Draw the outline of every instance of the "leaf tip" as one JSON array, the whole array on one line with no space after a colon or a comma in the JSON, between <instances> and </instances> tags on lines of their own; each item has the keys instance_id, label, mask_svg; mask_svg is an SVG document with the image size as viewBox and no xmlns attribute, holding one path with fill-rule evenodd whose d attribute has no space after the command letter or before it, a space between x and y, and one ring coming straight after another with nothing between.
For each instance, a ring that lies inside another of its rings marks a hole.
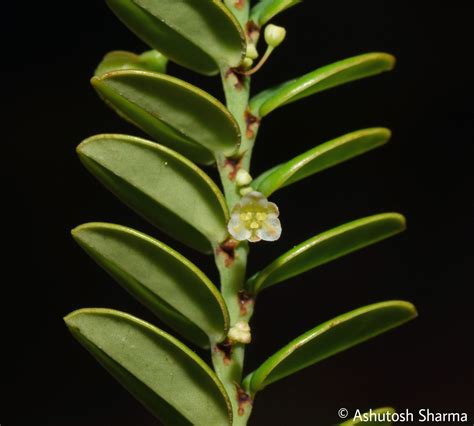
<instances>
[{"instance_id":1,"label":"leaf tip","mask_svg":"<svg viewBox=\"0 0 474 426\"><path fill-rule=\"evenodd\" d=\"M75 227L70 231L71 235L74 239L78 239L77 238L82 230L85 228L86 224L82 224Z\"/></svg>"},{"instance_id":2,"label":"leaf tip","mask_svg":"<svg viewBox=\"0 0 474 426\"><path fill-rule=\"evenodd\" d=\"M401 301L400 303L410 315L409 318L409 319L413 319L417 317L418 317L418 312L416 307L413 303L406 301Z\"/></svg>"},{"instance_id":3,"label":"leaf tip","mask_svg":"<svg viewBox=\"0 0 474 426\"><path fill-rule=\"evenodd\" d=\"M406 230L407 226L407 221L405 216L399 213L391 213L387 214L392 218L392 220L398 223L400 232Z\"/></svg>"},{"instance_id":4,"label":"leaf tip","mask_svg":"<svg viewBox=\"0 0 474 426\"><path fill-rule=\"evenodd\" d=\"M373 220L386 222L384 223L388 224L392 224L391 228L393 231L392 235L401 232L405 231L407 227L407 221L404 215L400 213L394 212L390 212L388 213L384 213L375 215L370 218Z\"/></svg>"},{"instance_id":5,"label":"leaf tip","mask_svg":"<svg viewBox=\"0 0 474 426\"><path fill-rule=\"evenodd\" d=\"M93 137L91 137L82 141L76 148L76 152L79 156L83 155L86 147L89 143L90 142L92 141Z\"/></svg>"},{"instance_id":6,"label":"leaf tip","mask_svg":"<svg viewBox=\"0 0 474 426\"><path fill-rule=\"evenodd\" d=\"M81 308L83 309L78 309L71 312L63 317L63 320L66 325L70 331L77 330L77 326L75 323L75 319L85 311L87 309Z\"/></svg>"},{"instance_id":7,"label":"leaf tip","mask_svg":"<svg viewBox=\"0 0 474 426\"><path fill-rule=\"evenodd\" d=\"M391 139L393 134L391 130L387 128L383 127L377 127L379 128L375 128L375 129L380 135L384 140L386 142L387 142Z\"/></svg>"},{"instance_id":8,"label":"leaf tip","mask_svg":"<svg viewBox=\"0 0 474 426\"><path fill-rule=\"evenodd\" d=\"M382 302L379 304L375 304L371 306L377 306L388 308L390 307L391 309L395 308L403 313L403 319L397 324L400 325L414 319L418 316L418 312L415 305L409 301L401 300L390 300L392 301Z\"/></svg>"},{"instance_id":9,"label":"leaf tip","mask_svg":"<svg viewBox=\"0 0 474 426\"><path fill-rule=\"evenodd\" d=\"M99 74L101 75L95 74L97 75L92 76L90 80L91 85L95 88L98 86L102 78L105 74Z\"/></svg>"},{"instance_id":10,"label":"leaf tip","mask_svg":"<svg viewBox=\"0 0 474 426\"><path fill-rule=\"evenodd\" d=\"M90 222L92 223L85 223L77 226L72 229L71 229L70 233L72 237L75 241L79 243L81 239L81 236L83 236L83 232L88 230L92 230L98 226L103 225L105 224Z\"/></svg>"},{"instance_id":11,"label":"leaf tip","mask_svg":"<svg viewBox=\"0 0 474 426\"><path fill-rule=\"evenodd\" d=\"M389 53L383 52L382 52L378 54L379 58L380 59L384 60L386 64L386 70L389 71L393 69L396 65L396 63L397 61L395 56Z\"/></svg>"}]
</instances>

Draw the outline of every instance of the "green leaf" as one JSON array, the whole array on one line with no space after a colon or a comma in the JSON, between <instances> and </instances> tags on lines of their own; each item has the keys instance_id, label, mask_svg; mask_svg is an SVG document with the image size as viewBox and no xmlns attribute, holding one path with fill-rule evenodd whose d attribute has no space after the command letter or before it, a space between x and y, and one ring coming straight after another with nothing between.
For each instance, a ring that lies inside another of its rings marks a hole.
<instances>
[{"instance_id":1,"label":"green leaf","mask_svg":"<svg viewBox=\"0 0 474 426\"><path fill-rule=\"evenodd\" d=\"M262 92L252 99L251 104L251 111L262 118L274 110L282 106L330 88L338 86L352 81L371 76L390 70L395 66L395 58L389 54L376 52L352 57L320 68L303 76Z\"/></svg>"},{"instance_id":2,"label":"green leaf","mask_svg":"<svg viewBox=\"0 0 474 426\"><path fill-rule=\"evenodd\" d=\"M85 251L129 292L161 319L191 341L202 347L209 347L209 340L220 342L226 337L229 325L228 311L221 294L203 272L187 259L163 243L135 230L123 226L104 223L90 223L79 226L72 231L73 237Z\"/></svg>"},{"instance_id":3,"label":"green leaf","mask_svg":"<svg viewBox=\"0 0 474 426\"><path fill-rule=\"evenodd\" d=\"M375 416L374 419L379 418L385 418L389 415L392 415L396 413L396 409L389 407L377 408L379 409L370 410L369 412L361 414L362 420L358 418L349 420L340 424L340 426L353 426L357 425L376 426L391 426L393 422L389 421L378 421L374 420L374 421L369 420L365 421L363 419L365 418L370 419L369 415Z\"/></svg>"},{"instance_id":4,"label":"green leaf","mask_svg":"<svg viewBox=\"0 0 474 426\"><path fill-rule=\"evenodd\" d=\"M287 162L271 169L255 179L252 185L255 189L268 197L274 192L280 189L328 168L364 153L386 143L390 138L391 134L390 130L383 128L370 128L347 134L315 147Z\"/></svg>"},{"instance_id":5,"label":"green leaf","mask_svg":"<svg viewBox=\"0 0 474 426\"><path fill-rule=\"evenodd\" d=\"M250 19L255 23L260 26L264 25L274 17L285 10L294 6L302 2L302 0L260 0L252 9Z\"/></svg>"},{"instance_id":6,"label":"green leaf","mask_svg":"<svg viewBox=\"0 0 474 426\"><path fill-rule=\"evenodd\" d=\"M112 108L116 110L119 114L145 131L158 142L170 147L199 163L210 164L215 160L210 151L230 156L237 151L240 141L240 133L239 126L230 112L219 101L200 89L176 78L161 74L139 71L127 70L108 73L92 79L93 86Z\"/></svg>"},{"instance_id":7,"label":"green leaf","mask_svg":"<svg viewBox=\"0 0 474 426\"><path fill-rule=\"evenodd\" d=\"M272 263L249 279L246 287L253 293L257 293L266 288L317 267L352 252L382 240L403 231L406 227L405 218L398 213L386 213L368 217L351 222L322 233L300 244L276 259Z\"/></svg>"},{"instance_id":8,"label":"green leaf","mask_svg":"<svg viewBox=\"0 0 474 426\"><path fill-rule=\"evenodd\" d=\"M159 51L175 62L203 74L212 75L217 73L220 67L236 67L241 63L246 49L245 36L239 24L227 8L218 0L107 0L107 4L124 24L147 44Z\"/></svg>"},{"instance_id":9,"label":"green leaf","mask_svg":"<svg viewBox=\"0 0 474 426\"><path fill-rule=\"evenodd\" d=\"M295 339L268 359L244 381L252 395L274 382L345 350L411 320L417 315L415 307L410 303L402 301L388 301L363 307L337 317L318 326Z\"/></svg>"},{"instance_id":10,"label":"green leaf","mask_svg":"<svg viewBox=\"0 0 474 426\"><path fill-rule=\"evenodd\" d=\"M109 309L81 309L66 316L64 320L75 338L132 394L166 425L231 425L232 415L230 401L221 383L212 370L191 350L170 335L146 322L127 314Z\"/></svg>"},{"instance_id":11,"label":"green leaf","mask_svg":"<svg viewBox=\"0 0 474 426\"><path fill-rule=\"evenodd\" d=\"M151 50L139 55L131 52L123 51L114 51L107 53L95 71L95 75L98 76L113 71L134 69L162 73L166 73L168 59L157 51Z\"/></svg>"},{"instance_id":12,"label":"green leaf","mask_svg":"<svg viewBox=\"0 0 474 426\"><path fill-rule=\"evenodd\" d=\"M213 181L200 169L181 155L161 145L138 138L122 135L105 135L93 136L81 143L77 149L81 161L100 181L120 199L152 223L173 237L202 252L210 253L213 247L227 238L228 213L223 195Z\"/></svg>"}]
</instances>

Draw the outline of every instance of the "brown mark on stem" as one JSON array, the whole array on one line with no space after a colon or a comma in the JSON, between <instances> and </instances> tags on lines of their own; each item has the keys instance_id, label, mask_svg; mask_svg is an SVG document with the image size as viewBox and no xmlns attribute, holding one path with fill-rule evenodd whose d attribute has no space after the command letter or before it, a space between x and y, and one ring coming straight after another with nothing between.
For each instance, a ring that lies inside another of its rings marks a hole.
<instances>
[{"instance_id":1,"label":"brown mark on stem","mask_svg":"<svg viewBox=\"0 0 474 426\"><path fill-rule=\"evenodd\" d=\"M257 41L260 35L260 32L261 28L254 21L250 20L246 25L246 32L248 39L254 43Z\"/></svg>"},{"instance_id":2,"label":"brown mark on stem","mask_svg":"<svg viewBox=\"0 0 474 426\"><path fill-rule=\"evenodd\" d=\"M231 341L227 338L225 341L216 345L214 351L217 352L221 353L223 357L223 361L226 366L230 365L232 361L232 357L233 347Z\"/></svg>"},{"instance_id":3,"label":"brown mark on stem","mask_svg":"<svg viewBox=\"0 0 474 426\"><path fill-rule=\"evenodd\" d=\"M254 139L256 130L260 124L260 119L254 115L247 109L245 112L246 131L246 135L247 139Z\"/></svg>"},{"instance_id":4,"label":"brown mark on stem","mask_svg":"<svg viewBox=\"0 0 474 426\"><path fill-rule=\"evenodd\" d=\"M228 176L229 180L231 181L235 181L236 176L238 172L241 168L242 167L243 155L238 156L240 157L230 157L226 158L224 163L224 167L230 169Z\"/></svg>"},{"instance_id":5,"label":"brown mark on stem","mask_svg":"<svg viewBox=\"0 0 474 426\"><path fill-rule=\"evenodd\" d=\"M224 265L228 268L232 265L235 259L235 250L238 244L238 241L234 240L235 239L230 238L217 247L216 252L217 256L224 256Z\"/></svg>"},{"instance_id":6,"label":"brown mark on stem","mask_svg":"<svg viewBox=\"0 0 474 426\"><path fill-rule=\"evenodd\" d=\"M242 10L245 4L245 1L247 0L236 0L234 4L235 8L239 9L237 10Z\"/></svg>"},{"instance_id":7,"label":"brown mark on stem","mask_svg":"<svg viewBox=\"0 0 474 426\"><path fill-rule=\"evenodd\" d=\"M240 310L240 315L243 316L247 315L248 311L248 308L253 306L255 301L255 300L251 294L244 290L240 290L238 294L238 298Z\"/></svg>"},{"instance_id":8,"label":"brown mark on stem","mask_svg":"<svg viewBox=\"0 0 474 426\"><path fill-rule=\"evenodd\" d=\"M242 90L244 87L244 82L245 76L239 73L235 70L231 68L229 68L225 74L225 78L228 80L232 78L233 79L232 83L235 89L238 90Z\"/></svg>"},{"instance_id":9,"label":"brown mark on stem","mask_svg":"<svg viewBox=\"0 0 474 426\"><path fill-rule=\"evenodd\" d=\"M251 406L253 402L251 396L245 392L243 388L240 385L236 384L237 395L238 407L238 414L242 417L245 413L246 407L250 405Z\"/></svg>"}]
</instances>

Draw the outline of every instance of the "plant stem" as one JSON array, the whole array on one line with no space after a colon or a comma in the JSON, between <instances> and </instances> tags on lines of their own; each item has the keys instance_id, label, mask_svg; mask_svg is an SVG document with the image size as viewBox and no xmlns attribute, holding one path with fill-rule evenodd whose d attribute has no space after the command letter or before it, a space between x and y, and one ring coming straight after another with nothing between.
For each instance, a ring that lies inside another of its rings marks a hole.
<instances>
[{"instance_id":1,"label":"plant stem","mask_svg":"<svg viewBox=\"0 0 474 426\"><path fill-rule=\"evenodd\" d=\"M238 74L230 68L220 70L225 94L227 107L236 119L241 131L241 145L236 155L229 158L222 156L216 158L218 168L227 204L230 212L241 197L235 180L238 170L242 168L249 171L251 156L258 124L249 113L248 109L250 92L250 78ZM248 243L230 239L215 249L215 261L220 274L221 286L221 291L229 311L231 327L240 321L249 321L253 311L253 300L249 299L244 292L246 274L248 250ZM250 398L244 391L241 386L245 352L245 345L227 340L220 344L212 343L212 359L215 371L226 389L233 407L233 426L242 426L246 425L252 409L252 402ZM249 0L225 0L225 4L234 14L244 29L248 21L249 11Z\"/></svg>"},{"instance_id":2,"label":"plant stem","mask_svg":"<svg viewBox=\"0 0 474 426\"><path fill-rule=\"evenodd\" d=\"M232 12L243 28L245 28L245 24L247 23L249 15L250 5L250 0L223 0L228 9Z\"/></svg>"}]
</instances>

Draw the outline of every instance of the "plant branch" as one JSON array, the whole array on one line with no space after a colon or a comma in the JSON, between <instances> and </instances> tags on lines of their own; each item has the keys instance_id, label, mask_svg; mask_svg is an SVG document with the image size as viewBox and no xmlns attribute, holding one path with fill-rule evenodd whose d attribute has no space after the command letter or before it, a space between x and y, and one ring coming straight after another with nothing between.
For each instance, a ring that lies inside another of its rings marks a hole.
<instances>
[{"instance_id":1,"label":"plant branch","mask_svg":"<svg viewBox=\"0 0 474 426\"><path fill-rule=\"evenodd\" d=\"M251 156L256 134L258 123L249 112L250 78L239 74L233 68L221 69L221 75L227 107L236 119L241 131L241 145L233 157L217 156L216 160L227 204L230 212L241 197L235 180L238 170L243 169L249 171ZM220 246L215 248L215 258L221 281L221 292L229 310L231 327L242 321L249 321L253 311L253 300L249 299L244 292L244 286L246 275L248 250L248 242L238 242L230 238ZM233 426L242 426L246 425L252 409L252 401L242 388L242 379L245 351L245 345L227 340L220 344L212 344L212 359L215 371L226 389L231 400L233 411ZM249 0L225 0L225 4L234 14L244 29L246 26L249 13Z\"/></svg>"}]
</instances>

